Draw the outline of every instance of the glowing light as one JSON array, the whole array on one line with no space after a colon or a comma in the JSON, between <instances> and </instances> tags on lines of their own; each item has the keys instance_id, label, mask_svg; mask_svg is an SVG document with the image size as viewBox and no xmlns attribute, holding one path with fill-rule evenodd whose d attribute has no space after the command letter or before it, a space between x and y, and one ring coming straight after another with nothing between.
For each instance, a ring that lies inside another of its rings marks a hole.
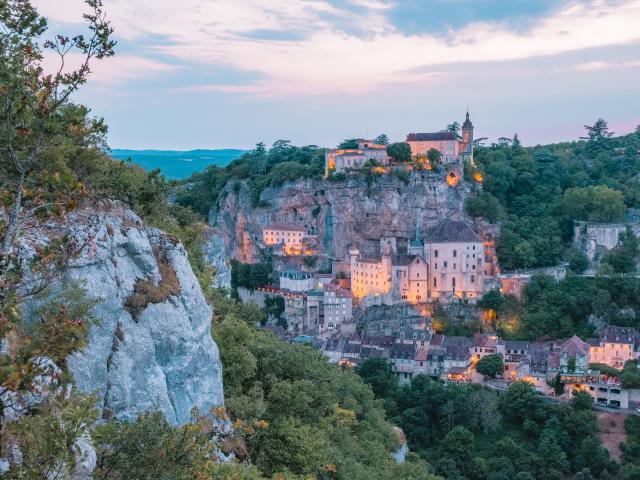
<instances>
[{"instance_id":1,"label":"glowing light","mask_svg":"<svg viewBox=\"0 0 640 480\"><path fill-rule=\"evenodd\" d=\"M459 182L459 178L452 172L448 174L446 178L447 183L452 187L456 187Z\"/></svg>"},{"instance_id":2,"label":"glowing light","mask_svg":"<svg viewBox=\"0 0 640 480\"><path fill-rule=\"evenodd\" d=\"M477 171L473 173L473 179L477 182L482 183L483 181L483 176L479 171L478 173Z\"/></svg>"}]
</instances>

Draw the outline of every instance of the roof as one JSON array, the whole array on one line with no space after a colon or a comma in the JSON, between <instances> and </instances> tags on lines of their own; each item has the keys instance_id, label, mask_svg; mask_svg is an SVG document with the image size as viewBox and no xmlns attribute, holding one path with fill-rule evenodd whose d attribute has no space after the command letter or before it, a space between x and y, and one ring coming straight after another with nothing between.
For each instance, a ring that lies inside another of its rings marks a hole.
<instances>
[{"instance_id":1,"label":"roof","mask_svg":"<svg viewBox=\"0 0 640 480\"><path fill-rule=\"evenodd\" d=\"M442 334L436 334L432 336L430 343L431 346L442 346L446 337Z\"/></svg>"},{"instance_id":2,"label":"roof","mask_svg":"<svg viewBox=\"0 0 640 480\"><path fill-rule=\"evenodd\" d=\"M407 266L414 262L419 256L418 255L400 254L394 254L392 257L392 266Z\"/></svg>"},{"instance_id":3,"label":"roof","mask_svg":"<svg viewBox=\"0 0 640 480\"><path fill-rule=\"evenodd\" d=\"M600 333L600 341L604 343L630 344L634 345L638 343L640 334L633 328L629 327L609 326Z\"/></svg>"},{"instance_id":4,"label":"roof","mask_svg":"<svg viewBox=\"0 0 640 480\"><path fill-rule=\"evenodd\" d=\"M497 343L497 337L485 334L477 333L473 335L473 340L474 346L483 347L496 347Z\"/></svg>"},{"instance_id":5,"label":"roof","mask_svg":"<svg viewBox=\"0 0 640 480\"><path fill-rule=\"evenodd\" d=\"M471 228L468 224L463 221L459 220L444 219L434 228L430 232L428 236L429 241L433 243L456 242L461 242L482 243L481 239Z\"/></svg>"},{"instance_id":6,"label":"roof","mask_svg":"<svg viewBox=\"0 0 640 480\"><path fill-rule=\"evenodd\" d=\"M457 141L455 133L446 131L439 131L441 132L425 133L412 133L408 134L406 140L407 142L414 141Z\"/></svg>"},{"instance_id":7,"label":"roof","mask_svg":"<svg viewBox=\"0 0 640 480\"><path fill-rule=\"evenodd\" d=\"M473 345L473 341L470 338L462 336L445 336L444 339L443 345L447 347L459 346L467 349Z\"/></svg>"},{"instance_id":8,"label":"roof","mask_svg":"<svg viewBox=\"0 0 640 480\"><path fill-rule=\"evenodd\" d=\"M414 359L415 357L417 348L415 344L396 343L391 347L390 356L392 358L399 359Z\"/></svg>"},{"instance_id":9,"label":"roof","mask_svg":"<svg viewBox=\"0 0 640 480\"><path fill-rule=\"evenodd\" d=\"M446 348L446 358L452 360L467 360L470 356L470 352L466 346L458 345L448 345Z\"/></svg>"},{"instance_id":10,"label":"roof","mask_svg":"<svg viewBox=\"0 0 640 480\"><path fill-rule=\"evenodd\" d=\"M565 353L570 356L575 356L580 355L585 356L589 354L589 344L580 339L578 336L575 335L569 339L562 344L559 348L560 353Z\"/></svg>"},{"instance_id":11,"label":"roof","mask_svg":"<svg viewBox=\"0 0 640 480\"><path fill-rule=\"evenodd\" d=\"M506 340L504 341L505 349L512 350L521 350L525 351L525 352L529 350L529 343L528 341Z\"/></svg>"},{"instance_id":12,"label":"roof","mask_svg":"<svg viewBox=\"0 0 640 480\"><path fill-rule=\"evenodd\" d=\"M295 231L306 232L305 227L291 223L285 222L274 222L264 227L264 230L276 230L291 231Z\"/></svg>"},{"instance_id":13,"label":"roof","mask_svg":"<svg viewBox=\"0 0 640 480\"><path fill-rule=\"evenodd\" d=\"M465 120L463 124L462 123L462 128L473 128L473 125L469 117L469 112L467 111Z\"/></svg>"}]
</instances>

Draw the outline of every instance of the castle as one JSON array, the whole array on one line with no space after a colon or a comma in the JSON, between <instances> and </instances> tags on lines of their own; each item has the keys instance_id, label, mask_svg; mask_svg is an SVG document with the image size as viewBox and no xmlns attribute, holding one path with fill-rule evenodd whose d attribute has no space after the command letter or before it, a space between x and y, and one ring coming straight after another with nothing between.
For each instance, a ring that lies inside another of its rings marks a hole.
<instances>
[{"instance_id":1,"label":"castle","mask_svg":"<svg viewBox=\"0 0 640 480\"><path fill-rule=\"evenodd\" d=\"M410 146L412 158L418 162L427 157L428 152L433 149L440 151L442 163L449 165L462 165L468 161L473 163L473 132L474 128L467 111L465 120L461 127L461 139L454 132L446 131L427 133L411 133L406 136L406 143ZM358 140L358 149L333 149L325 152L325 176L335 173L342 173L361 169L371 161L384 165L391 163L387 152L386 145L375 144L368 140Z\"/></svg>"},{"instance_id":2,"label":"castle","mask_svg":"<svg viewBox=\"0 0 640 480\"><path fill-rule=\"evenodd\" d=\"M378 298L381 303L393 303L403 301L417 303L440 299L447 302L456 299L465 299L475 302L478 296L484 293L485 276L490 275L489 261L485 257L485 249L483 241L464 221L458 220L444 219L427 235L426 242L421 239L419 224L416 229L416 236L409 244L406 253L398 252L394 238L382 238L381 243L381 255L377 257L361 255L358 249L351 249L349 253L352 294L356 299Z\"/></svg>"}]
</instances>

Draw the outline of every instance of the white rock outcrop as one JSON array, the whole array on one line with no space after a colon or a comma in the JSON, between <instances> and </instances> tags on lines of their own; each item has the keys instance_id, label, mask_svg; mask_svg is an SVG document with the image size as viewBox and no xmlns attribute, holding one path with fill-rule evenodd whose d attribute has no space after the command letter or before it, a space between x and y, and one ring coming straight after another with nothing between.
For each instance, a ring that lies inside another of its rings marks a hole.
<instances>
[{"instance_id":1,"label":"white rock outcrop","mask_svg":"<svg viewBox=\"0 0 640 480\"><path fill-rule=\"evenodd\" d=\"M73 214L66 226L72 235L83 247L82 253L65 271L63 280L73 280L85 288L88 296L97 300L93 313L97 321L91 326L87 349L69 356L67 362L79 390L86 393L97 392L103 418L135 419L140 412L161 411L169 422L182 425L190 420L192 409L197 407L202 414L223 402L222 370L218 349L211 336L211 312L181 244L153 228L146 227L137 215L125 208L111 206L105 212L98 209L84 209ZM134 309L129 299L134 292L134 286L141 282L151 289L158 288L149 298L139 297ZM47 232L41 232L23 240L23 247L28 248L28 242L41 243Z\"/></svg>"}]
</instances>

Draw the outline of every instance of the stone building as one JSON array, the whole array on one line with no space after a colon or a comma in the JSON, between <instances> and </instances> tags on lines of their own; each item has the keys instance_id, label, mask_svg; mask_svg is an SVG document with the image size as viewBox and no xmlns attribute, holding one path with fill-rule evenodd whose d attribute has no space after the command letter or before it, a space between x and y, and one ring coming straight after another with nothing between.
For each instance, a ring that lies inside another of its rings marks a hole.
<instances>
[{"instance_id":1,"label":"stone building","mask_svg":"<svg viewBox=\"0 0 640 480\"><path fill-rule=\"evenodd\" d=\"M626 361L637 359L640 346L640 335L634 328L614 326L609 326L600 332L599 338L588 342L590 344L589 353L589 359L590 363L602 363L618 369L622 369Z\"/></svg>"},{"instance_id":2,"label":"stone building","mask_svg":"<svg viewBox=\"0 0 640 480\"><path fill-rule=\"evenodd\" d=\"M453 299L468 299L475 301L484 291L484 272L485 258L483 241L464 221L458 220L444 219L430 233L425 244L425 252L424 257L428 263L429 279L428 298L449 301Z\"/></svg>"},{"instance_id":3,"label":"stone building","mask_svg":"<svg viewBox=\"0 0 640 480\"><path fill-rule=\"evenodd\" d=\"M352 169L355 170L361 169L367 162L372 161L383 165L388 163L389 159L387 154L386 145L379 145L366 140L358 140L358 149L336 149L330 150L325 153L325 177L332 173L338 173L345 172Z\"/></svg>"},{"instance_id":4,"label":"stone building","mask_svg":"<svg viewBox=\"0 0 640 480\"><path fill-rule=\"evenodd\" d=\"M450 301L457 299L464 299L474 302L484 292L485 264L484 244L482 240L464 221L444 219L430 232L426 243L422 242L418 228L415 237L409 244L408 254L398 254L393 252L394 243L387 239L382 243L384 251L380 256L369 256L361 255L358 249L350 249L350 268L352 292L355 298L376 297L380 298L382 303L390 304L403 301L414 303L426 302L435 299Z\"/></svg>"},{"instance_id":5,"label":"stone building","mask_svg":"<svg viewBox=\"0 0 640 480\"><path fill-rule=\"evenodd\" d=\"M411 133L407 135L406 141L410 147L413 158L426 157L429 150L434 149L439 151L442 155L441 160L443 164L461 164L468 160L473 162L473 125L467 112L465 121L462 126L462 139L458 139L453 132L444 131L429 133Z\"/></svg>"},{"instance_id":6,"label":"stone building","mask_svg":"<svg viewBox=\"0 0 640 480\"><path fill-rule=\"evenodd\" d=\"M297 254L302 252L304 243L303 240L306 235L306 229L301 226L285 222L277 222L266 226L263 230L263 242L265 246L278 246L282 248L285 254Z\"/></svg>"},{"instance_id":7,"label":"stone building","mask_svg":"<svg viewBox=\"0 0 640 480\"><path fill-rule=\"evenodd\" d=\"M628 226L636 236L640 238L640 223L632 223L628 224L622 223L600 223L582 222L576 221L574 225L574 246L585 254L590 262L598 262L602 254L610 250L618 245L620 237L626 230Z\"/></svg>"}]
</instances>

